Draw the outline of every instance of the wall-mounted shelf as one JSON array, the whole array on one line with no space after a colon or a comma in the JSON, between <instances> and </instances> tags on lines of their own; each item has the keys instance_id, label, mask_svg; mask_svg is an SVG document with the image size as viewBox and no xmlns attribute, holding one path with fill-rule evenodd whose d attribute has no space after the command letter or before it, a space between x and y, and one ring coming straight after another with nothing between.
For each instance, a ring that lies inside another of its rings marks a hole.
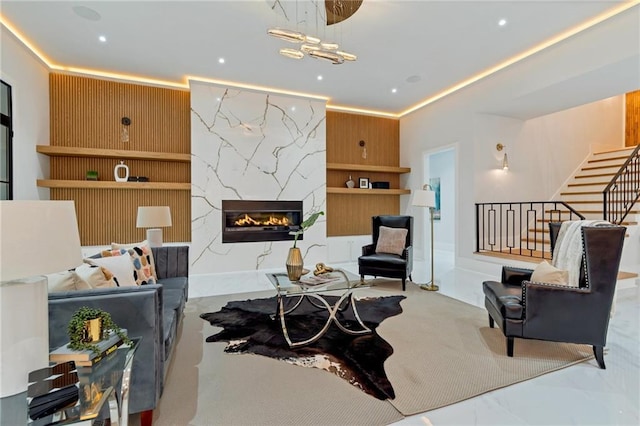
<instances>
[{"instance_id":1,"label":"wall-mounted shelf","mask_svg":"<svg viewBox=\"0 0 640 426\"><path fill-rule=\"evenodd\" d=\"M410 194L412 190L406 189L369 189L351 188L331 187L327 187L327 194L337 194L360 195L401 195Z\"/></svg>"},{"instance_id":2,"label":"wall-mounted shelf","mask_svg":"<svg viewBox=\"0 0 640 426\"><path fill-rule=\"evenodd\" d=\"M182 153L151 152L147 151L135 151L112 149L89 148L43 145L36 145L36 152L50 156L69 157L86 157L101 158L126 159L146 160L176 162L183 162L187 163L191 161L191 155Z\"/></svg>"},{"instance_id":3,"label":"wall-mounted shelf","mask_svg":"<svg viewBox=\"0 0 640 426\"><path fill-rule=\"evenodd\" d=\"M67 180L40 179L36 181L38 187L55 188L97 189L121 189L138 190L142 189L151 190L166 190L187 191L191 191L191 183L159 182L119 182L111 181Z\"/></svg>"},{"instance_id":4,"label":"wall-mounted shelf","mask_svg":"<svg viewBox=\"0 0 640 426\"><path fill-rule=\"evenodd\" d=\"M382 166L376 165L347 164L342 163L327 163L326 166L327 170L361 171L377 172L386 173L397 173L399 174L410 173L411 169L407 167Z\"/></svg>"}]
</instances>

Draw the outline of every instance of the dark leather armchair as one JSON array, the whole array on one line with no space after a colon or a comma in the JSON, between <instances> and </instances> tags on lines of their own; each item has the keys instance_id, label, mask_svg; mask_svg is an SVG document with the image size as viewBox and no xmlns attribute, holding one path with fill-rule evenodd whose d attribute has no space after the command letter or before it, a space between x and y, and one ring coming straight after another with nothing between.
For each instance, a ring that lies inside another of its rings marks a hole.
<instances>
[{"instance_id":1,"label":"dark leather armchair","mask_svg":"<svg viewBox=\"0 0 640 426\"><path fill-rule=\"evenodd\" d=\"M408 276L411 281L411 275L413 264L412 242L413 232L413 216L399 216L386 215L372 217L372 239L373 243L362 247L362 256L358 257L359 273L363 281L365 275L381 276L391 278L397 278L402 279L402 290L406 290L406 280ZM376 248L380 232L380 226L395 228L406 228L408 231L406 236L405 247L401 255L385 253L376 253Z\"/></svg>"},{"instance_id":2,"label":"dark leather armchair","mask_svg":"<svg viewBox=\"0 0 640 426\"><path fill-rule=\"evenodd\" d=\"M513 356L514 337L581 344L592 345L594 354L600 368L605 369L603 350L605 345L611 309L626 229L624 226L582 226L581 231L583 242L583 253L578 287L531 282L532 270L507 267L503 268L501 282L491 281L484 281L485 306L489 314L489 325L493 328L496 321L507 339L507 356ZM551 243L553 252L561 223L550 223Z\"/></svg>"}]
</instances>

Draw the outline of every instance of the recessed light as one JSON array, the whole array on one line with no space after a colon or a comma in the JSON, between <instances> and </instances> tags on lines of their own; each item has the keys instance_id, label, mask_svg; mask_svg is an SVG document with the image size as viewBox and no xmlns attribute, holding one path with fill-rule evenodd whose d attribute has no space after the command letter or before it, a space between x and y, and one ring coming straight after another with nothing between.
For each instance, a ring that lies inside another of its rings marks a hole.
<instances>
[{"instance_id":1,"label":"recessed light","mask_svg":"<svg viewBox=\"0 0 640 426\"><path fill-rule=\"evenodd\" d=\"M296 108L297 107L293 106L290 108L292 112L295 112Z\"/></svg>"},{"instance_id":2,"label":"recessed light","mask_svg":"<svg viewBox=\"0 0 640 426\"><path fill-rule=\"evenodd\" d=\"M397 93L397 89L396 88L392 88L391 91L393 93Z\"/></svg>"},{"instance_id":3,"label":"recessed light","mask_svg":"<svg viewBox=\"0 0 640 426\"><path fill-rule=\"evenodd\" d=\"M100 35L102 36L99 36L99 41L103 43L105 43L107 40L105 36L104 35Z\"/></svg>"},{"instance_id":4,"label":"recessed light","mask_svg":"<svg viewBox=\"0 0 640 426\"><path fill-rule=\"evenodd\" d=\"M505 26L507 22L506 19L500 19L498 23L500 27L501 26Z\"/></svg>"},{"instance_id":5,"label":"recessed light","mask_svg":"<svg viewBox=\"0 0 640 426\"><path fill-rule=\"evenodd\" d=\"M217 97L216 100L217 102L221 102L221 98L219 97Z\"/></svg>"},{"instance_id":6,"label":"recessed light","mask_svg":"<svg viewBox=\"0 0 640 426\"><path fill-rule=\"evenodd\" d=\"M218 60L218 61L220 64L224 64L225 63L225 59L222 57L221 56Z\"/></svg>"},{"instance_id":7,"label":"recessed light","mask_svg":"<svg viewBox=\"0 0 640 426\"><path fill-rule=\"evenodd\" d=\"M321 81L322 79L323 81L323 76L322 75L318 75L317 78L317 80Z\"/></svg>"}]
</instances>

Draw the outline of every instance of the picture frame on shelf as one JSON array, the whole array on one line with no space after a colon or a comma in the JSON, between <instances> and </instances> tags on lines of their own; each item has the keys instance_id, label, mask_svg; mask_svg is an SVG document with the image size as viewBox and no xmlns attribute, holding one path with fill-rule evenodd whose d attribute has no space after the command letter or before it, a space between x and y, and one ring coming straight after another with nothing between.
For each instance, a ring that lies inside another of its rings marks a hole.
<instances>
[{"instance_id":1,"label":"picture frame on shelf","mask_svg":"<svg viewBox=\"0 0 640 426\"><path fill-rule=\"evenodd\" d=\"M359 188L364 189L368 189L369 187L369 178L364 177L360 177L359 180Z\"/></svg>"}]
</instances>

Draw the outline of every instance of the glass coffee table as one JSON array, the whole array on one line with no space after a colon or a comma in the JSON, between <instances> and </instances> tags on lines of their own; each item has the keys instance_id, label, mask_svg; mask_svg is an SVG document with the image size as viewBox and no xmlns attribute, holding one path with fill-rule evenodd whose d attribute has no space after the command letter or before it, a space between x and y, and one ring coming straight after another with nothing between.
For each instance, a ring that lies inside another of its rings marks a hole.
<instances>
[{"instance_id":1,"label":"glass coffee table","mask_svg":"<svg viewBox=\"0 0 640 426\"><path fill-rule=\"evenodd\" d=\"M335 269L332 273L315 276L311 274L301 277L301 281L290 281L286 272L278 273L266 273L267 277L274 286L277 293L277 311L271 319L279 318L285 339L291 348L309 345L322 337L333 323L341 330L348 334L355 335L368 334L372 332L362 321L357 309L357 300L353 295L355 289L369 287L359 279L350 280L346 272L340 269ZM314 335L307 339L296 341L291 340L287 326L287 316L297 310L305 300L317 308L324 309L328 312L328 317L323 327ZM338 313L345 310L350 306L359 328L355 329L348 329L340 320ZM327 298L329 292L340 296L333 304ZM291 302L284 302L290 298ZM285 309L285 303L289 306Z\"/></svg>"}]
</instances>

